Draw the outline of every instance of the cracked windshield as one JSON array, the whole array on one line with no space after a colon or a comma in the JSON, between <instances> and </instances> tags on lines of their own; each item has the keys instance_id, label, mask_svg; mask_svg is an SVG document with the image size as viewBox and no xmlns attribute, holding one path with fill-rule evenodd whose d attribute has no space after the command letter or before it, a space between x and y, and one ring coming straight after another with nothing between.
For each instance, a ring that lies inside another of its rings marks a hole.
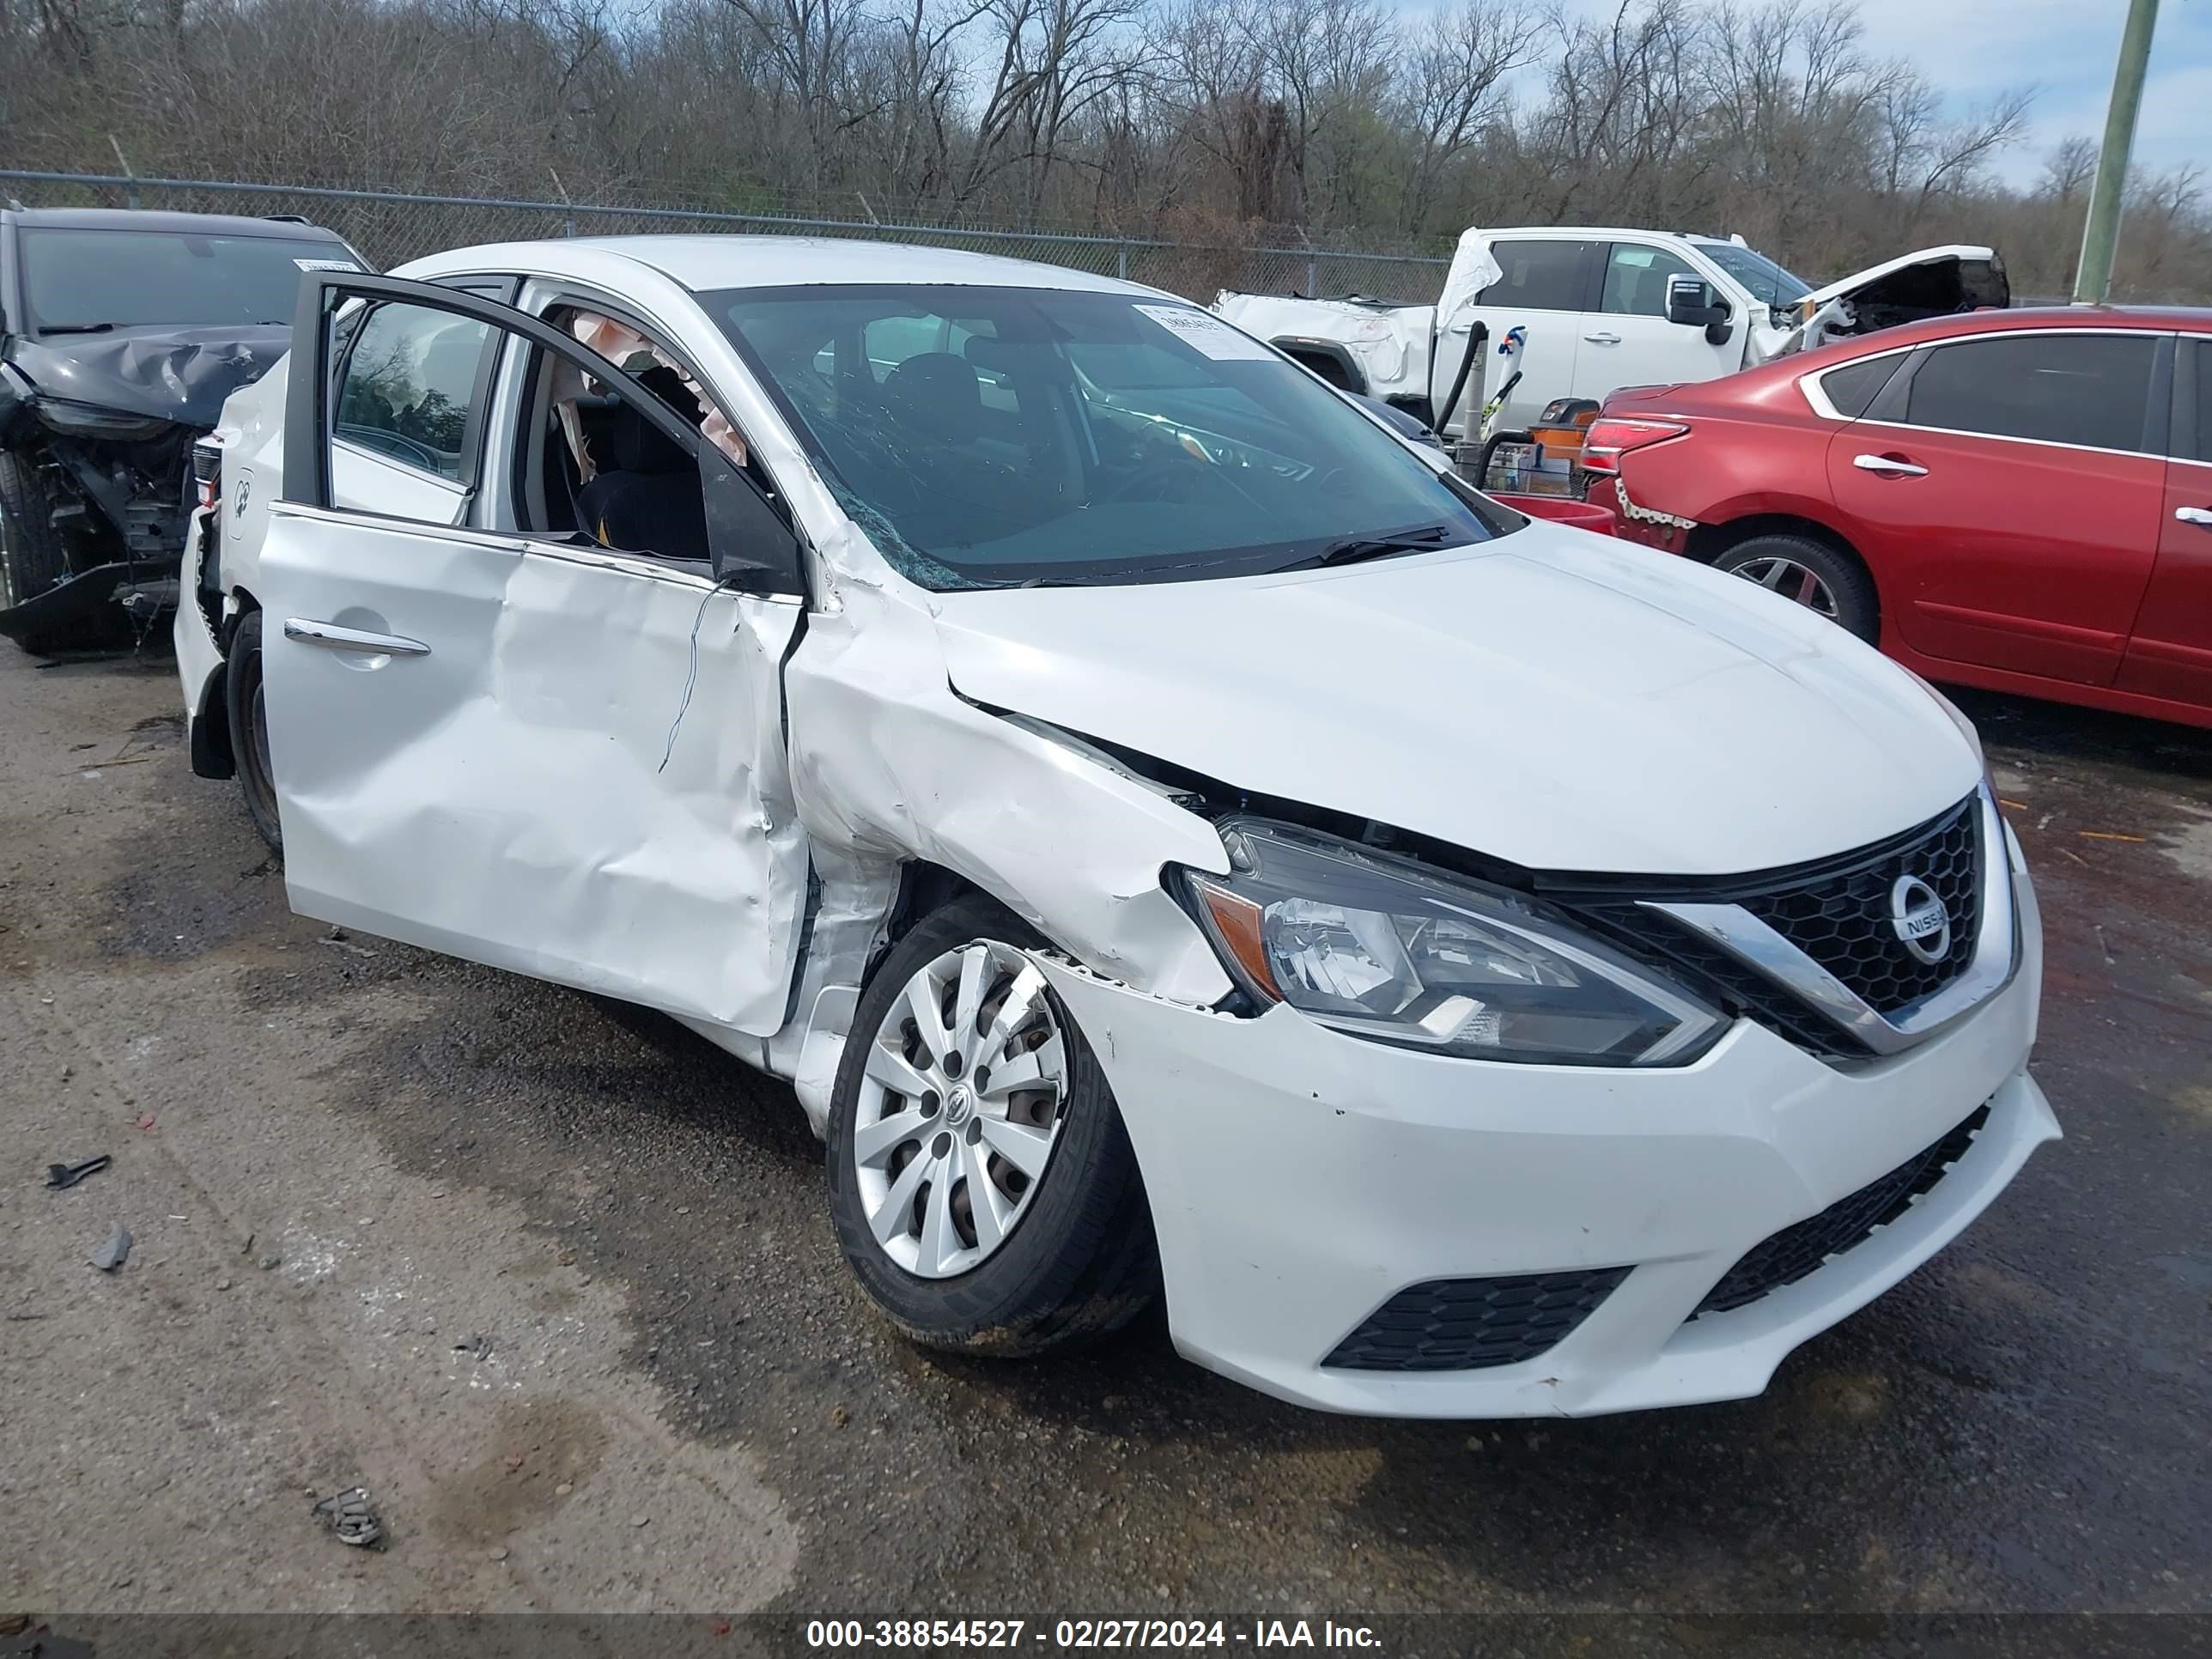
<instances>
[{"instance_id":1,"label":"cracked windshield","mask_svg":"<svg viewBox=\"0 0 2212 1659\"><path fill-rule=\"evenodd\" d=\"M933 587L1123 582L1230 575L1334 562L1349 548L1361 556L1458 546L1490 538L1519 520L1476 503L1333 391L1208 314L1179 302L1106 293L888 285L736 291L701 297L772 387L847 507L906 575Z\"/></svg>"}]
</instances>

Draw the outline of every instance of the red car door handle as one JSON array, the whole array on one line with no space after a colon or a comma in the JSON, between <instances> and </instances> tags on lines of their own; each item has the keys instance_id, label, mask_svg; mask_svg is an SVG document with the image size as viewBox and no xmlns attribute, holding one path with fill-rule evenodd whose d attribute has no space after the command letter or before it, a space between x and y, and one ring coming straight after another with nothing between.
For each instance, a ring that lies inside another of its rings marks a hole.
<instances>
[{"instance_id":1,"label":"red car door handle","mask_svg":"<svg viewBox=\"0 0 2212 1659\"><path fill-rule=\"evenodd\" d=\"M2212 527L2212 508L2188 506L2184 506L2176 509L2175 517L2179 521L2206 527Z\"/></svg>"},{"instance_id":2,"label":"red car door handle","mask_svg":"<svg viewBox=\"0 0 2212 1659\"><path fill-rule=\"evenodd\" d=\"M1852 463L1855 467L1880 475L1901 477L1916 477L1927 476L1928 469L1893 456L1863 453L1855 457Z\"/></svg>"}]
</instances>

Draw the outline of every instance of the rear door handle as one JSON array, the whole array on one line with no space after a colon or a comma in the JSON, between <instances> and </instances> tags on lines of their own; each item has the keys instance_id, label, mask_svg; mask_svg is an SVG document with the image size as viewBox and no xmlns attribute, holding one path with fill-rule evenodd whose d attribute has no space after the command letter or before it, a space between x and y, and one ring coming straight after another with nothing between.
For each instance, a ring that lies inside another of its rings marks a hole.
<instances>
[{"instance_id":1,"label":"rear door handle","mask_svg":"<svg viewBox=\"0 0 2212 1659\"><path fill-rule=\"evenodd\" d=\"M421 656L428 654L430 648L426 643L406 637L361 630L324 621L288 617L283 629L286 639L336 651L395 656Z\"/></svg>"},{"instance_id":2,"label":"rear door handle","mask_svg":"<svg viewBox=\"0 0 2212 1659\"><path fill-rule=\"evenodd\" d=\"M2212 527L2212 508L2188 506L2183 506L2175 510L2175 518L2179 521L2201 526Z\"/></svg>"},{"instance_id":3,"label":"rear door handle","mask_svg":"<svg viewBox=\"0 0 2212 1659\"><path fill-rule=\"evenodd\" d=\"M1611 332L1586 333L1583 337L1587 342L1607 345L1613 345L1620 343L1621 337Z\"/></svg>"},{"instance_id":4,"label":"rear door handle","mask_svg":"<svg viewBox=\"0 0 2212 1659\"><path fill-rule=\"evenodd\" d=\"M1854 457L1852 464L1856 468L1881 475L1917 477L1927 476L1928 468L1883 455L1863 453Z\"/></svg>"}]
</instances>

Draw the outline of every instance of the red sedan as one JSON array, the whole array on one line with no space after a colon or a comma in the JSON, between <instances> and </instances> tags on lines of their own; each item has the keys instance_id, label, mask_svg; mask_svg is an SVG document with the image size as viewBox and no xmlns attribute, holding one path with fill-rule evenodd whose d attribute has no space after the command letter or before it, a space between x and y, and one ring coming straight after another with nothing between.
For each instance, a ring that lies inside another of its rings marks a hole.
<instances>
[{"instance_id":1,"label":"red sedan","mask_svg":"<svg viewBox=\"0 0 2212 1659\"><path fill-rule=\"evenodd\" d=\"M2212 310L2101 307L1980 312L1907 325L1703 384L1623 389L1607 401L1583 449L1592 499L1617 506L1621 535L1735 572L1822 611L1926 678L2212 726Z\"/></svg>"}]
</instances>

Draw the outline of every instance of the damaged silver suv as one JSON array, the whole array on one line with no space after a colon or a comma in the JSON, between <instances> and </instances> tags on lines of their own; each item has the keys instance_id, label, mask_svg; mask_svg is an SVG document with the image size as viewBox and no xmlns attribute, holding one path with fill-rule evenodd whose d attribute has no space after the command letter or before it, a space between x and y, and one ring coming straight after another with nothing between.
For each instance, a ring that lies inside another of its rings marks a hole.
<instances>
[{"instance_id":1,"label":"damaged silver suv","mask_svg":"<svg viewBox=\"0 0 2212 1659\"><path fill-rule=\"evenodd\" d=\"M1182 1352L1261 1389L1325 1409L1443 1417L1597 1413L1756 1393L1789 1350L1898 1281L1981 1213L2057 1125L2027 1069L2042 954L2033 890L1963 718L1844 629L1750 583L1512 513L1269 346L1170 295L1076 271L921 247L728 235L490 246L440 254L392 278L322 273L306 280L289 368L231 397L210 444L175 631L195 768L238 777L300 913L659 1009L792 1085L827 1151L830 1215L842 1253L877 1305L916 1340L977 1353L1028 1355L1117 1328L1158 1291Z\"/></svg>"},{"instance_id":2,"label":"damaged silver suv","mask_svg":"<svg viewBox=\"0 0 2212 1659\"><path fill-rule=\"evenodd\" d=\"M147 619L176 599L175 562L195 493L188 469L192 440L213 425L224 398L282 357L302 269L361 269L360 257L334 233L301 221L119 210L33 209L0 206L0 633L38 654L120 635L126 610Z\"/></svg>"}]
</instances>

